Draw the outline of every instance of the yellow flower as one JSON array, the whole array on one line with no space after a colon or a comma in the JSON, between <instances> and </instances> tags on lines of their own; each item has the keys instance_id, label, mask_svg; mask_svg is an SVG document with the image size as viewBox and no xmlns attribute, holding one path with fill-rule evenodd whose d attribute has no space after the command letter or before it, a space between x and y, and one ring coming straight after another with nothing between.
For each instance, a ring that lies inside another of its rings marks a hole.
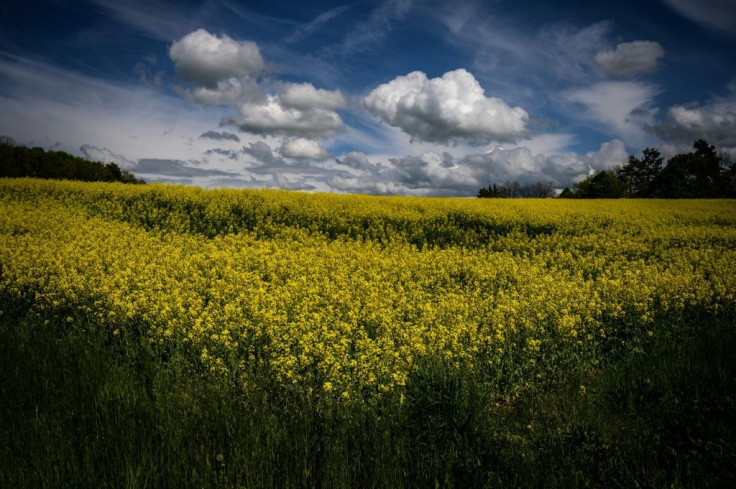
<instances>
[{"instance_id":1,"label":"yellow flower","mask_svg":"<svg viewBox=\"0 0 736 489\"><path fill-rule=\"evenodd\" d=\"M245 386L266 367L276 381L303 392L361 393L361 400L398 392L401 399L408 382L425 359L442 359L450 368L475 370L480 365L498 366L512 357L528 375L516 388L550 373L542 345L596 356L600 342L617 341L621 324L645 324L638 336L658 335L656 319L694 306L717 314L732 306L736 281L736 207L725 201L690 202L518 200L392 198L261 191L214 190L158 185L135 186L0 178L0 294L11 300L35 296L32 312L42 324L52 324L60 310L71 311L60 318L72 327L75 316L96 322L94 326L117 336L131 324L140 324L145 340L159 348L181 348L207 371L236 376Z\"/></svg>"}]
</instances>

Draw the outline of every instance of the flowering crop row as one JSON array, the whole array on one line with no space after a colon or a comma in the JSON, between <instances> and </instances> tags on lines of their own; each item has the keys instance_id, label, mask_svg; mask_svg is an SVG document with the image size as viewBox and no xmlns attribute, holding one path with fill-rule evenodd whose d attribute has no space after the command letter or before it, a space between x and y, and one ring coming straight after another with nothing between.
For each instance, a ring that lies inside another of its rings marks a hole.
<instances>
[{"instance_id":1,"label":"flowering crop row","mask_svg":"<svg viewBox=\"0 0 736 489\"><path fill-rule=\"evenodd\" d=\"M538 201L390 198L302 194L276 191L216 191L152 185L142 187L29 180L0 180L0 292L4 300L25 304L47 322L85 321L123 342L134 328L158 349L184 348L205 368L231 376L244 385L263 377L318 397L374 399L388 392L401 391L418 362L429 357L463 369L494 369L512 354L522 369L544 376L546 362L559 351L599 354L608 345L624 346L658 332L654 319L695 305L718 315L720 309L733 306L736 275L736 204L726 201Z\"/></svg>"}]
</instances>

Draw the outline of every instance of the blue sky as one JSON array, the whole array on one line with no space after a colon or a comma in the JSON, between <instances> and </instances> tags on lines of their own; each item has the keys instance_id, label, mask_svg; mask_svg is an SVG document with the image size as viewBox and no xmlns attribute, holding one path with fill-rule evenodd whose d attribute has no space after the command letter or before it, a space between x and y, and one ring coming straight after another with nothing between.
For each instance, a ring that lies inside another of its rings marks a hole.
<instances>
[{"instance_id":1,"label":"blue sky","mask_svg":"<svg viewBox=\"0 0 736 489\"><path fill-rule=\"evenodd\" d=\"M329 2L106 0L31 0L0 3L0 132L23 144L63 150L94 160L117 163L147 180L215 187L266 187L321 191L419 195L475 195L479 187L508 180L553 182L560 189L594 172L620 164L646 147L657 147L667 156L689 149L696 138L703 138L736 158L736 4L731 0L657 0L608 2L507 0L454 2L409 0Z\"/></svg>"}]
</instances>

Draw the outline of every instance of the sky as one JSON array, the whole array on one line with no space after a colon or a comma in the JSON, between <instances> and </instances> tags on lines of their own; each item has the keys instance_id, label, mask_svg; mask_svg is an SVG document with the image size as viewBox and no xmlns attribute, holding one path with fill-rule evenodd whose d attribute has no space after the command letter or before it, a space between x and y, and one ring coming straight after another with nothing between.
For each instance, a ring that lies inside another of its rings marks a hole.
<instances>
[{"instance_id":1,"label":"sky","mask_svg":"<svg viewBox=\"0 0 736 489\"><path fill-rule=\"evenodd\" d=\"M0 2L0 132L20 144L68 152L94 161L113 162L147 181L212 187L271 188L329 192L437 196L472 196L491 183L549 181L558 189L572 185L592 173L619 165L648 147L657 147L666 157L690 150L694 140L702 138L736 158L736 0L620 0L616 1L472 0L296 1L226 0L9 0Z\"/></svg>"}]
</instances>

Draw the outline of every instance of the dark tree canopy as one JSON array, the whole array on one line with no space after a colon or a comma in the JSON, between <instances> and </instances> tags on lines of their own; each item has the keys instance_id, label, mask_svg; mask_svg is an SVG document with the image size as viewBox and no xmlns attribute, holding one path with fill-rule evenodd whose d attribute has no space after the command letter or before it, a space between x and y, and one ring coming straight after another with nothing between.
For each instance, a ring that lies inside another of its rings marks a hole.
<instances>
[{"instance_id":1,"label":"dark tree canopy","mask_svg":"<svg viewBox=\"0 0 736 489\"><path fill-rule=\"evenodd\" d=\"M8 177L12 178L27 177L50 179L62 179L88 181L118 182L139 184L144 182L129 172L121 169L114 163L104 163L90 161L59 151L46 151L39 147L30 148L16 145L12 138L5 136L0 136L0 177Z\"/></svg>"},{"instance_id":2,"label":"dark tree canopy","mask_svg":"<svg viewBox=\"0 0 736 489\"><path fill-rule=\"evenodd\" d=\"M653 148L647 148L643 150L641 159L631 155L626 165L619 170L619 176L626 186L625 191L627 196L636 197L651 197L653 181L662 169L663 158L657 149Z\"/></svg>"},{"instance_id":3,"label":"dark tree canopy","mask_svg":"<svg viewBox=\"0 0 736 489\"><path fill-rule=\"evenodd\" d=\"M522 184L517 181L508 181L501 185L494 184L484 187L479 190L478 197L483 198L515 198L519 197L526 198L545 198L554 196L554 186L553 182L535 182Z\"/></svg>"},{"instance_id":4,"label":"dark tree canopy","mask_svg":"<svg viewBox=\"0 0 736 489\"><path fill-rule=\"evenodd\" d=\"M595 173L577 184L572 191L563 192L560 197L593 198L618 198L622 197L645 198L736 198L736 167L727 155L719 154L714 146L699 138L693 145L694 152L674 155L663 167L663 158L656 148L646 148L642 153L642 157L630 156L626 164L620 167Z\"/></svg>"},{"instance_id":5,"label":"dark tree canopy","mask_svg":"<svg viewBox=\"0 0 736 489\"><path fill-rule=\"evenodd\" d=\"M576 184L576 195L583 198L622 198L625 194L625 184L616 174L615 170L604 170L588 177L584 180Z\"/></svg>"}]
</instances>

